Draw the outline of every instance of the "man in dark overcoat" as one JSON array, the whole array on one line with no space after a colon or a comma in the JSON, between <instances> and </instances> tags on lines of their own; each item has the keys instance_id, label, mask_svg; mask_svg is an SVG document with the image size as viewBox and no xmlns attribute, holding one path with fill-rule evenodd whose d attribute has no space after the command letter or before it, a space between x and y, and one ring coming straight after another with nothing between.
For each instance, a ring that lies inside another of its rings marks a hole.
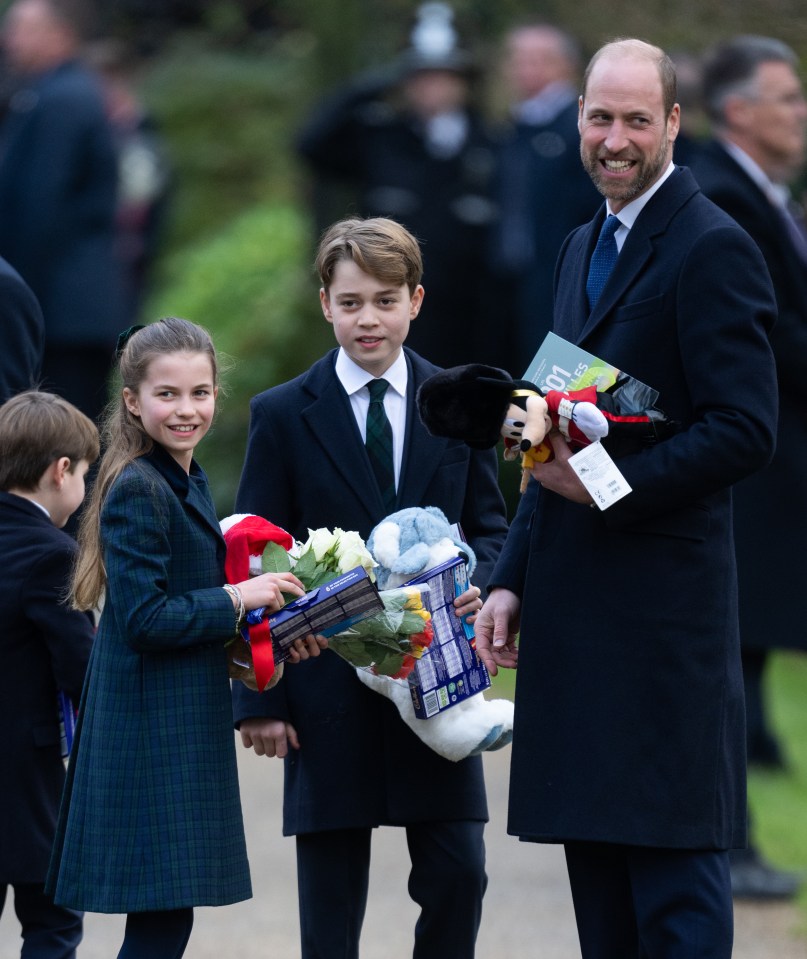
<instances>
[{"instance_id":1,"label":"man in dark overcoat","mask_svg":"<svg viewBox=\"0 0 807 959\"><path fill-rule=\"evenodd\" d=\"M570 450L561 437L553 437L554 460L536 466L492 578L492 591L477 620L477 645L492 667L519 662L508 831L527 840L564 843L583 959L638 956L728 959L733 948L732 900L727 849L746 843L744 716L730 486L771 460L778 412L775 373L768 335L775 319L775 300L762 255L744 231L701 194L692 175L670 161L679 123L673 64L662 51L638 40L621 40L602 47L587 68L580 105L581 156L607 203L591 222L572 233L561 252L556 283L555 332L659 390L659 405L680 427L668 440L620 456L615 464L630 491L601 512L569 464ZM590 263L607 215L615 217L615 264L598 292Z\"/></svg>"},{"instance_id":2,"label":"man in dark overcoat","mask_svg":"<svg viewBox=\"0 0 807 959\"><path fill-rule=\"evenodd\" d=\"M39 299L45 322L44 386L64 396L95 420L106 401L106 382L116 337L122 326L121 274L115 251L117 163L113 141L98 81L78 60L79 27L50 0L15 0L4 20L3 47L17 86L0 129L0 252L20 273Z\"/></svg>"},{"instance_id":3,"label":"man in dark overcoat","mask_svg":"<svg viewBox=\"0 0 807 959\"><path fill-rule=\"evenodd\" d=\"M743 36L720 43L706 54L703 73L704 98L716 137L705 145L691 168L704 193L729 214L756 240L768 266L777 300L778 318L771 338L777 369L780 407L775 457L767 467L737 485L734 490L734 519L739 585L739 603L749 762L778 766L784 763L778 742L767 723L763 679L768 650L775 648L807 649L807 592L803 586L807 580L807 512L800 491L807 479L807 382L803 373L807 362L807 237L802 210L798 209L788 187L803 167L807 145L807 105L798 74L798 57L785 43L769 37ZM800 882L794 874L774 869L751 843L748 849L732 854L732 879L735 896L766 899L793 896ZM764 548L775 532L775 550Z\"/></svg>"}]
</instances>

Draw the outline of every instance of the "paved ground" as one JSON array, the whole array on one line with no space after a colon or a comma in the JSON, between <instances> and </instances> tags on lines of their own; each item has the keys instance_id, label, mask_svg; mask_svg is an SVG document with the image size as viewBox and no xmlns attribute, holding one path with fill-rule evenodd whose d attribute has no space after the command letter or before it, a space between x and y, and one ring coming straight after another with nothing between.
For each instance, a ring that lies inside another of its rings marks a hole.
<instances>
[{"instance_id":1,"label":"paved ground","mask_svg":"<svg viewBox=\"0 0 807 959\"><path fill-rule=\"evenodd\" d=\"M562 852L554 847L520 843L504 833L509 749L485 756L491 815L487 838L489 885L477 952L478 959L580 959ZM239 747L243 802L255 896L251 901L230 907L197 910L195 927L186 955L187 959L294 959L299 956L293 840L280 837L280 791L282 775L281 764L246 753ZM405 888L407 853L400 830L381 829L375 839L371 894L363 937L364 959L405 959L411 955L411 933L416 915ZM741 906L737 908L734 959L807 959L807 929L792 906ZM122 938L123 918L88 915L79 959L115 959ZM0 922L0 959L12 959L19 954L18 929L10 902Z\"/></svg>"}]
</instances>

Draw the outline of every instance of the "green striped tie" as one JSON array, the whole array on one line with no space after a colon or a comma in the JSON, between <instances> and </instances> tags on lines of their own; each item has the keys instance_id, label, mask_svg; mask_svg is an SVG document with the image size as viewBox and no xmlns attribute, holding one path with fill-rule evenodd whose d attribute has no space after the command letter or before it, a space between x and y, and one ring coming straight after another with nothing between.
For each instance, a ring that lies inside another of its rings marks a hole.
<instances>
[{"instance_id":1,"label":"green striped tie","mask_svg":"<svg viewBox=\"0 0 807 959\"><path fill-rule=\"evenodd\" d=\"M385 411L383 402L389 383L383 379L374 379L367 384L370 396L370 400L366 423L366 449L383 498L387 514L394 510L396 497L393 456L393 437L391 425Z\"/></svg>"}]
</instances>

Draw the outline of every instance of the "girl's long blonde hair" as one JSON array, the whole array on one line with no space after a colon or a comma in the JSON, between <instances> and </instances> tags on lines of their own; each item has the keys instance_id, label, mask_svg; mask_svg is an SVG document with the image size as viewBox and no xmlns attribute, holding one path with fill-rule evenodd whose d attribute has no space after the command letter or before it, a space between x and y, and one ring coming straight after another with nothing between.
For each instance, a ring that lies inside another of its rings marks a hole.
<instances>
[{"instance_id":1,"label":"girl's long blonde hair","mask_svg":"<svg viewBox=\"0 0 807 959\"><path fill-rule=\"evenodd\" d=\"M100 531L100 513L111 486L127 465L152 450L154 442L146 432L140 419L128 410L123 397L124 387L136 394L147 375L150 364L156 357L173 353L206 353L211 359L214 384L218 385L218 360L209 332L189 321L174 317L167 317L134 332L119 353L119 382L116 397L109 403L102 419L101 432L103 452L98 472L87 504L81 518L78 534L79 552L71 583L70 598L74 609L93 610L99 606L106 586L106 580Z\"/></svg>"}]
</instances>

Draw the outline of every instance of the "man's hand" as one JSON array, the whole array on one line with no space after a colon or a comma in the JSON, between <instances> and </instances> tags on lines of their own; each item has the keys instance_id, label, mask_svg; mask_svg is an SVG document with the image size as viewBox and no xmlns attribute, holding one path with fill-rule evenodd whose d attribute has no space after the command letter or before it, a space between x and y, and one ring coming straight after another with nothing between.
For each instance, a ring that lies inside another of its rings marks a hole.
<instances>
[{"instance_id":1,"label":"man's hand","mask_svg":"<svg viewBox=\"0 0 807 959\"><path fill-rule=\"evenodd\" d=\"M554 452L554 458L544 463L536 463L530 471L532 476L543 487L556 493L573 502L584 504L589 504L593 502L592 498L581 481L568 462L573 454L566 440L560 433L554 431L547 436Z\"/></svg>"},{"instance_id":2,"label":"man's hand","mask_svg":"<svg viewBox=\"0 0 807 959\"><path fill-rule=\"evenodd\" d=\"M474 626L477 652L492 676L496 676L499 667L508 668L516 668L518 659L518 650L516 640L520 624L520 615L521 601L516 594L506 589L496 588L491 593L477 616Z\"/></svg>"},{"instance_id":3,"label":"man's hand","mask_svg":"<svg viewBox=\"0 0 807 959\"><path fill-rule=\"evenodd\" d=\"M287 755L289 745L296 750L300 748L299 740L295 729L292 724L276 719L253 717L242 721L240 725L240 732L242 743L245 748L253 748L256 755L283 758Z\"/></svg>"}]
</instances>

